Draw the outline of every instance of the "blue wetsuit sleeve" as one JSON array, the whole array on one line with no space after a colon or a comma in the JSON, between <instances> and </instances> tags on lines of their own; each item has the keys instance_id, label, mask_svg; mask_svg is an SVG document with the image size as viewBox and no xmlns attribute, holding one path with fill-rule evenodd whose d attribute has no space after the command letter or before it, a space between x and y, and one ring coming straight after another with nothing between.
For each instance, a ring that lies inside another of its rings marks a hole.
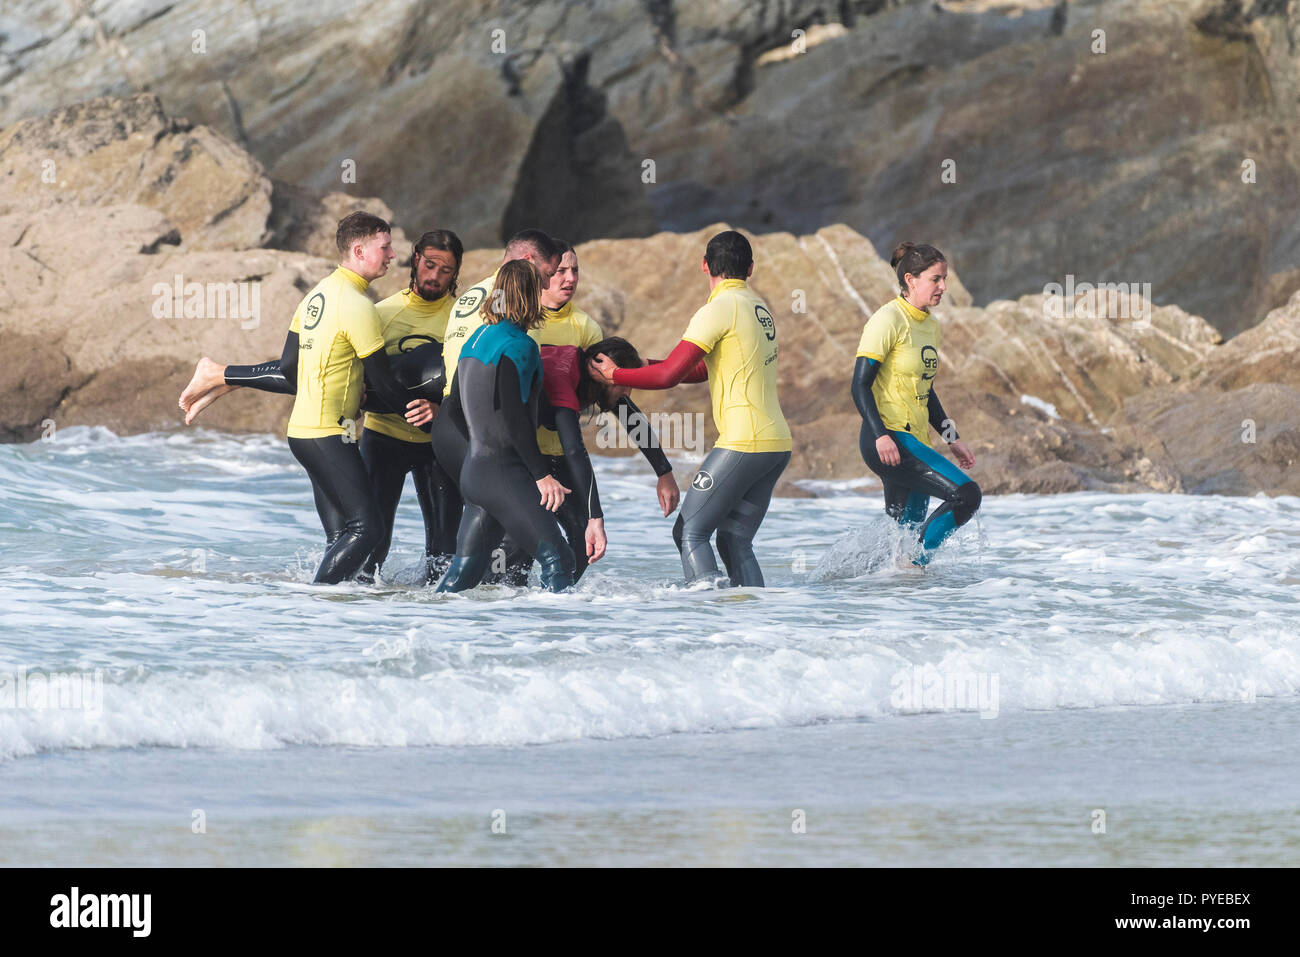
<instances>
[{"instance_id":1,"label":"blue wetsuit sleeve","mask_svg":"<svg viewBox=\"0 0 1300 957\"><path fill-rule=\"evenodd\" d=\"M535 421L520 391L521 377L514 363L509 357L501 356L497 364L496 394L499 413L503 416L512 444L535 482L549 475L549 467L537 444Z\"/></svg>"},{"instance_id":2,"label":"blue wetsuit sleeve","mask_svg":"<svg viewBox=\"0 0 1300 957\"><path fill-rule=\"evenodd\" d=\"M646 417L629 397L624 396L615 403L613 409L628 435L636 441L641 452L658 477L672 472L672 467Z\"/></svg>"},{"instance_id":3,"label":"blue wetsuit sleeve","mask_svg":"<svg viewBox=\"0 0 1300 957\"><path fill-rule=\"evenodd\" d=\"M954 425L947 416L933 387L929 393L927 406L929 423L944 440L950 444L959 438ZM945 433L945 426L949 430Z\"/></svg>"},{"instance_id":4,"label":"blue wetsuit sleeve","mask_svg":"<svg viewBox=\"0 0 1300 957\"><path fill-rule=\"evenodd\" d=\"M292 395L296 393L296 371L299 343L299 335L295 332L289 332L286 337L283 353L280 359L254 365L227 365L224 377L227 385L247 387L271 393Z\"/></svg>"},{"instance_id":5,"label":"blue wetsuit sleeve","mask_svg":"<svg viewBox=\"0 0 1300 957\"><path fill-rule=\"evenodd\" d=\"M872 392L872 387L880 368L880 363L876 360L860 355L856 362L851 387L851 392L856 406L868 428L876 439L887 434Z\"/></svg>"},{"instance_id":6,"label":"blue wetsuit sleeve","mask_svg":"<svg viewBox=\"0 0 1300 957\"><path fill-rule=\"evenodd\" d=\"M603 518L593 467L583 441L577 412L570 409L558 406L555 410L555 424L562 446L565 457L577 487L571 490L573 494L582 496L587 503L588 513L591 518Z\"/></svg>"}]
</instances>

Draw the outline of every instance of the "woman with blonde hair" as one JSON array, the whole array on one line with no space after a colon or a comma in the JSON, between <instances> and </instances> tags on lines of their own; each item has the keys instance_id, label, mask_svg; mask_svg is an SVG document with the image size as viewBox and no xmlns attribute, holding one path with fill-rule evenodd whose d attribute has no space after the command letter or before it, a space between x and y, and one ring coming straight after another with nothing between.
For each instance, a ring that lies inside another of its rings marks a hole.
<instances>
[{"instance_id":1,"label":"woman with blonde hair","mask_svg":"<svg viewBox=\"0 0 1300 957\"><path fill-rule=\"evenodd\" d=\"M436 590L459 591L475 587L486 573L493 549L506 534L540 563L542 586L556 592L573 585L576 563L555 515L570 490L553 477L537 442L538 404L542 389L543 373L538 344L527 333L545 322L540 301L542 279L535 267L525 259L505 262L481 308L483 324L467 339L459 354L453 382L453 401L463 412L469 447L458 479L465 506L458 532L455 557Z\"/></svg>"}]
</instances>

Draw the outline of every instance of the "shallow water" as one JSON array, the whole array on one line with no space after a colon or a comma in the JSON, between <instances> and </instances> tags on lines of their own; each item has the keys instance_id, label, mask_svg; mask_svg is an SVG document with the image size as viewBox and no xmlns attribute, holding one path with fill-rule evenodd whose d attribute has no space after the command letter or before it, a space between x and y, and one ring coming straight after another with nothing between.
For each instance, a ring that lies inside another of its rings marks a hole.
<instances>
[{"instance_id":1,"label":"shallow water","mask_svg":"<svg viewBox=\"0 0 1300 957\"><path fill-rule=\"evenodd\" d=\"M309 584L323 546L306 479L280 439L198 433L117 438L102 430L67 429L52 442L0 449L0 862L35 853L53 861L232 863L574 862L817 863L976 863L1209 863L1295 860L1299 787L1294 750L1300 680L1300 499L1091 494L987 497L980 514L922 573L900 567L907 543L880 515L878 494L858 483L815 483L819 498L776 500L756 543L768 589L686 589L649 470L635 460L597 460L611 549L572 595L493 587L445 597L416 586L421 530L412 494L400 508L388 583L321 588ZM1124 841L1091 833L1089 815L1110 801L1129 824ZM49 673L75 676L62 702L41 699ZM794 809L837 829L789 836ZM227 822L199 837L190 832L195 808ZM504 836L489 829L493 809L514 821Z\"/></svg>"}]
</instances>

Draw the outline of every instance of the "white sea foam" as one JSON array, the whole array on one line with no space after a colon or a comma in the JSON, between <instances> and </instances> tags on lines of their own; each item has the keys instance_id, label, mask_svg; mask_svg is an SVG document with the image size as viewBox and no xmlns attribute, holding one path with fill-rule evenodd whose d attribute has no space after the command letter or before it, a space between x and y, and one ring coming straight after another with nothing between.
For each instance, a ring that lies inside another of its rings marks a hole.
<instances>
[{"instance_id":1,"label":"white sea foam","mask_svg":"<svg viewBox=\"0 0 1300 957\"><path fill-rule=\"evenodd\" d=\"M8 560L0 576L0 676L24 669L99 672L103 682L103 713L0 705L0 758L72 748L508 745L799 725L835 720L899 720L930 705L897 700L900 674L997 675L999 712L1137 706L1295 695L1299 686L1300 499L1145 495L992 496L923 573L902 568L912 540L884 517L877 494L776 500L757 542L768 589L686 588L650 472L639 460L598 461L611 550L571 595L498 587L447 597L418 586L420 523L413 501L402 505L384 585L319 588L309 583L323 546L308 487L283 445L266 437L151 436L117 439L101 430L63 431L53 443L0 448L0 526Z\"/></svg>"}]
</instances>

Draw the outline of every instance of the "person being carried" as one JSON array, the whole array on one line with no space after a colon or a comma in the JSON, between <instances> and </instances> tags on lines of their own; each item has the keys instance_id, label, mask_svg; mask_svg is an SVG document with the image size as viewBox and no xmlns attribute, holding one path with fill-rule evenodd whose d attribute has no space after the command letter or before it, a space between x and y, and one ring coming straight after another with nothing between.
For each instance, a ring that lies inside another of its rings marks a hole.
<instances>
[{"instance_id":1,"label":"person being carried","mask_svg":"<svg viewBox=\"0 0 1300 957\"><path fill-rule=\"evenodd\" d=\"M557 269L543 290L541 299L546 319L544 325L529 333L543 346L574 346L586 350L600 343L604 337L599 325L573 302L578 290L580 272L576 251L572 245L563 239L554 239L560 255ZM676 509L680 499L680 491L670 462L662 450L657 436L644 415L630 397L630 389L620 389L616 399L605 411L615 418L634 441L657 477L656 494L665 518ZM561 456L560 438L554 430L543 426L538 433L539 447L547 456Z\"/></svg>"},{"instance_id":2,"label":"person being carried","mask_svg":"<svg viewBox=\"0 0 1300 957\"><path fill-rule=\"evenodd\" d=\"M407 421L404 414L372 412L369 408L378 396L369 390L365 423L358 445L377 497L385 527L379 543L359 574L358 580L372 580L388 554L397 505L408 473L412 475L425 526L426 582L435 581L451 557L462 504L455 483L443 472L432 455L427 427ZM441 400L443 380L441 344L454 297L464 248L454 232L436 228L423 234L413 246L409 287L376 304L386 348L399 380L413 397ZM179 401L188 425L213 401L237 388L246 387L274 393L295 394L297 381L283 375L280 359L254 365L221 365L203 356ZM421 409L424 405L412 398L407 408ZM291 359L296 362L296 344Z\"/></svg>"},{"instance_id":3,"label":"person being carried","mask_svg":"<svg viewBox=\"0 0 1300 957\"><path fill-rule=\"evenodd\" d=\"M630 388L602 384L593 379L587 369L587 360L599 354L609 355L620 368L638 368L644 363L634 347L623 338L609 337L583 351L573 346L541 346L540 352L543 374L543 391L538 400L539 445L552 475L574 493L566 496L556 515L575 558L575 583L590 564L605 554L607 543L599 495L592 465L583 440L579 418L583 413L595 409L609 411ZM468 433L455 389L433 425L433 443L439 459L447 468L459 472L468 450ZM508 539L500 546L500 561L494 565L500 576L484 579L517 586L526 585L533 558ZM548 433L557 439L560 454L550 454L541 443ZM697 381L704 381L701 368Z\"/></svg>"},{"instance_id":4,"label":"person being carried","mask_svg":"<svg viewBox=\"0 0 1300 957\"><path fill-rule=\"evenodd\" d=\"M741 233L729 230L710 238L701 265L711 287L708 303L693 315L681 340L664 362L637 369L620 369L607 357L594 358L589 364L593 377L610 384L653 389L667 389L685 380L703 357L711 395L713 416L720 437L693 478L673 531L688 582L719 579L718 568L710 540L716 530L718 547L732 586L764 586L764 579L753 550L753 539L767 511L775 485L790 460L793 442L777 396L777 338L775 321L765 302L746 284L753 271L752 246Z\"/></svg>"},{"instance_id":5,"label":"person being carried","mask_svg":"<svg viewBox=\"0 0 1300 957\"><path fill-rule=\"evenodd\" d=\"M940 325L930 310L939 304L946 289L947 261L936 247L905 242L896 248L890 260L900 283L900 294L872 314L863 326L850 391L863 420L859 442L863 460L882 480L886 513L904 527L917 529L920 551L911 561L914 566L924 567L940 544L974 515L983 498L977 484L961 470L974 467L975 459L948 417L933 386L939 367ZM955 466L932 448L929 433L931 426L947 441L961 468ZM927 518L930 496L941 498L941 503Z\"/></svg>"}]
</instances>

